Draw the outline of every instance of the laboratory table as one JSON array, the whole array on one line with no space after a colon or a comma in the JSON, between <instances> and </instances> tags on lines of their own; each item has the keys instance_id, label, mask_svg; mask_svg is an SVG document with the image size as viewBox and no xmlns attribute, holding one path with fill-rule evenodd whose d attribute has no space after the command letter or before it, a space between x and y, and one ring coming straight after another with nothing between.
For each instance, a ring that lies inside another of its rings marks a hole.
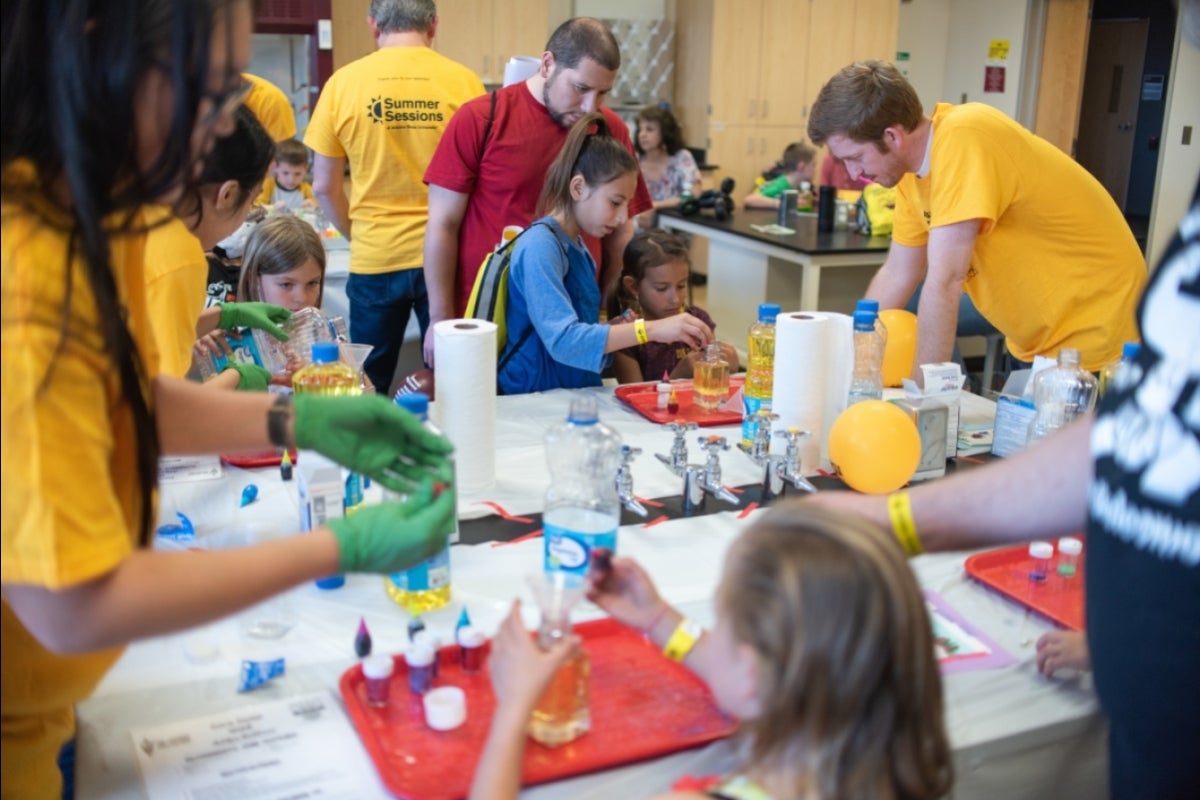
<instances>
[{"instance_id":1,"label":"laboratory table","mask_svg":"<svg viewBox=\"0 0 1200 800\"><path fill-rule=\"evenodd\" d=\"M298 623L284 638L267 645L242 637L237 618L131 645L89 700L78 706L77 797L86 800L144 797L129 729L183 720L322 690L338 700L338 678L356 662L351 641L361 616L372 631L376 652L399 652L406 647L408 616L388 598L380 576L351 575L343 588L325 592L304 584L285 595ZM1016 659L1010 666L945 675L946 719L957 771L954 798L1095 798L1106 794L1105 729L1088 676L1051 680L1037 674L1033 642L1053 625L974 582L963 571L965 552L916 557L910 562L920 582ZM712 623L711 599L727 546L758 512L731 507L713 514L646 525L639 521L620 528L618 550L639 560L655 578L664 597L700 623ZM547 426L565 415L572 391L560 391L497 399L497 481L485 490L460 496L460 519L479 526L495 519L493 502L511 516L538 513L548 476L542 439ZM220 478L163 484L160 501L159 524L183 511L192 519L200 546L255 524L295 530L298 508L295 482L281 482L278 468L246 470L226 466ZM453 599L449 607L425 615L425 624L448 640L461 608L468 606L473 623L494 633L514 597L526 595L523 577L541 568L542 539L527 538L511 543L458 544L451 548ZM688 751L525 789L521 796L532 800L634 798L664 792L679 776L721 773L734 765L734 745L728 739ZM632 464L636 495L652 498L678 494L681 481L653 456L670 450L672 435L622 404L608 387L594 391L602 419L644 452ZM241 695L235 691L240 659L262 654L264 645L287 660L287 673L264 688ZM751 485L760 476L746 456L733 450L721 459L727 486ZM247 482L259 485L259 499L243 509L236 499ZM201 662L194 659L196 639L213 644L215 656ZM739 430L730 427L705 429L735 440ZM601 617L599 609L586 607L577 619Z\"/></svg>"},{"instance_id":2,"label":"laboratory table","mask_svg":"<svg viewBox=\"0 0 1200 800\"><path fill-rule=\"evenodd\" d=\"M842 308L820 308L821 270L851 267L877 267L884 262L890 244L890 237L867 237L855 231L818 232L816 214L795 213L789 221L790 234L773 234L754 229L777 221L776 210L738 209L726 220L717 220L709 210L685 217L677 208L659 211L659 227L706 237L709 243L707 275L707 312L727 330L744 331L755 321L758 303L778 302L784 311L847 310Z\"/></svg>"}]
</instances>

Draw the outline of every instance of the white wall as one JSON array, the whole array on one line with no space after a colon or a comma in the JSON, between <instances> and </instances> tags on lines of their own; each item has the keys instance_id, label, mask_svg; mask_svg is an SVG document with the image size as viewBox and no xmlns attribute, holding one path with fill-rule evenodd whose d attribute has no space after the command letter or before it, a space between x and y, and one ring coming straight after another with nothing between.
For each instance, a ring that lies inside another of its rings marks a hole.
<instances>
[{"instance_id":1,"label":"white wall","mask_svg":"<svg viewBox=\"0 0 1200 800\"><path fill-rule=\"evenodd\" d=\"M1177 30L1174 60L1170 71L1168 101L1164 121L1156 185L1147 246L1147 264L1156 266L1174 233L1178 223L1189 207L1200 173L1200 94L1196 91L1194 76L1200 75L1200 48L1183 40ZM1191 126L1191 145L1182 145L1184 126Z\"/></svg>"},{"instance_id":2,"label":"white wall","mask_svg":"<svg viewBox=\"0 0 1200 800\"><path fill-rule=\"evenodd\" d=\"M1029 0L953 0L950 4L950 16L944 72L943 99L957 104L964 100L988 103L1014 118L1018 117L1018 100ZM985 67L997 63L1005 68L1005 92L983 92ZM990 40L1007 40L1010 44L1006 61L1001 64L988 60Z\"/></svg>"},{"instance_id":3,"label":"white wall","mask_svg":"<svg viewBox=\"0 0 1200 800\"><path fill-rule=\"evenodd\" d=\"M606 19L662 19L666 17L665 0L574 0L574 16L587 16Z\"/></svg>"},{"instance_id":4,"label":"white wall","mask_svg":"<svg viewBox=\"0 0 1200 800\"><path fill-rule=\"evenodd\" d=\"M912 0L899 6L897 47L898 52L907 52L910 57L909 62L897 62L897 66L906 71L909 80L915 88L926 111L930 111L935 103L946 99L943 93L946 57L948 48L952 0Z\"/></svg>"}]
</instances>

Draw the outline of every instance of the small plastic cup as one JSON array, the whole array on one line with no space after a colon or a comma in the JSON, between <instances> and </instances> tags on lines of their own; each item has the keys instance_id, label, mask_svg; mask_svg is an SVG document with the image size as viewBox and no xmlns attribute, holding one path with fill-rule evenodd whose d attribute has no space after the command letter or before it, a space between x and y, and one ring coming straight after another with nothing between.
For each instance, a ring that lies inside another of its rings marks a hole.
<instances>
[{"instance_id":1,"label":"small plastic cup","mask_svg":"<svg viewBox=\"0 0 1200 800\"><path fill-rule=\"evenodd\" d=\"M441 731L452 730L462 725L466 718L466 697L463 689L453 686L446 686L430 690L422 698L427 726L434 730Z\"/></svg>"},{"instance_id":2,"label":"small plastic cup","mask_svg":"<svg viewBox=\"0 0 1200 800\"><path fill-rule=\"evenodd\" d=\"M1077 574L1079 561L1083 547L1083 543L1080 539L1073 537L1063 537L1058 540L1058 554L1057 571L1059 575L1065 578L1072 578Z\"/></svg>"},{"instance_id":3,"label":"small plastic cup","mask_svg":"<svg viewBox=\"0 0 1200 800\"><path fill-rule=\"evenodd\" d=\"M1034 541L1029 546L1029 556L1032 562L1030 567L1029 576L1030 580L1040 582L1045 581L1049 572L1050 562L1054 554L1054 547L1050 542L1042 541Z\"/></svg>"},{"instance_id":4,"label":"small plastic cup","mask_svg":"<svg viewBox=\"0 0 1200 800\"><path fill-rule=\"evenodd\" d=\"M377 654L366 657L362 663L362 672L365 679L367 700L368 705L375 707L385 707L389 702L391 678L394 670L394 662L392 656L385 654Z\"/></svg>"}]
</instances>

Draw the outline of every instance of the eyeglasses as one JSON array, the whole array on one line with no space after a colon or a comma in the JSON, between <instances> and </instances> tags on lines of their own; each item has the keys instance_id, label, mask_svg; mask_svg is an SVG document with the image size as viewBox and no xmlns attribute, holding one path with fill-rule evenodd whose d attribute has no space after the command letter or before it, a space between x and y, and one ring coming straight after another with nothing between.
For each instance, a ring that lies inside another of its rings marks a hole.
<instances>
[{"instance_id":1,"label":"eyeglasses","mask_svg":"<svg viewBox=\"0 0 1200 800\"><path fill-rule=\"evenodd\" d=\"M243 102L253 86L249 81L242 81L240 85L232 89L219 92L205 92L201 95L201 99L207 99L212 103L212 107L207 111L201 120L201 124L206 127L210 126L224 115L234 113Z\"/></svg>"}]
</instances>

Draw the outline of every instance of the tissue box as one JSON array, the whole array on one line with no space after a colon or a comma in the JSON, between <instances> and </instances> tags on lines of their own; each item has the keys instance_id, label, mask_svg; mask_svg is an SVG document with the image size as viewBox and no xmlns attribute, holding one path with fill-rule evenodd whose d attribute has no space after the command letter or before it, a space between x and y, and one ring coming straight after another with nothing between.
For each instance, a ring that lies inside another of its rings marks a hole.
<instances>
[{"instance_id":1,"label":"tissue box","mask_svg":"<svg viewBox=\"0 0 1200 800\"><path fill-rule=\"evenodd\" d=\"M904 398L891 401L912 418L917 427L921 441L921 457L916 471L911 480L924 480L945 475L948 450L948 431L950 408L941 400Z\"/></svg>"},{"instance_id":2,"label":"tissue box","mask_svg":"<svg viewBox=\"0 0 1200 800\"><path fill-rule=\"evenodd\" d=\"M1022 449L1027 441L1029 427L1035 415L1035 409L1032 401L1024 396L1026 386L1032 374L1031 369L1013 371L1009 376L998 398L991 453L998 456L1008 456Z\"/></svg>"}]
</instances>

